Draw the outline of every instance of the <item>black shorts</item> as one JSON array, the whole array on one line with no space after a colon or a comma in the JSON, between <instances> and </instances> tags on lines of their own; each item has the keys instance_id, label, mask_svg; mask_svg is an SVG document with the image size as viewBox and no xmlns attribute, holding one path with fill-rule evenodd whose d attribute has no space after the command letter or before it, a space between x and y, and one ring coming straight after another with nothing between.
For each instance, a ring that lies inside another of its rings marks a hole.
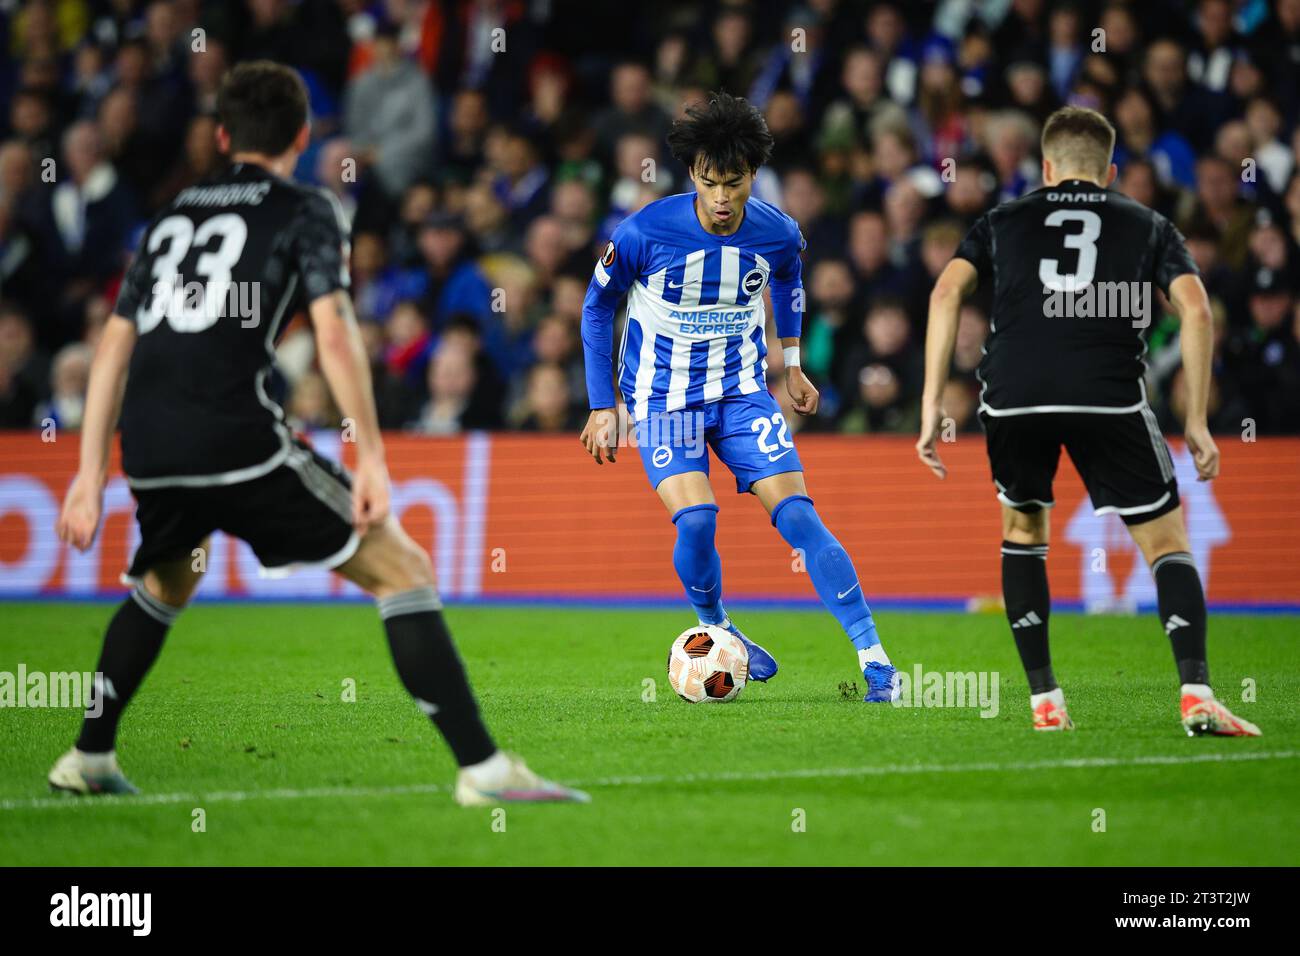
<instances>
[{"instance_id":1,"label":"black shorts","mask_svg":"<svg viewBox=\"0 0 1300 956\"><path fill-rule=\"evenodd\" d=\"M142 540L125 578L137 581L148 569L160 563L189 558L212 532L219 530L248 542L267 575L285 574L301 565L336 567L351 558L360 542L351 521L351 482L346 470L296 440L291 446L286 461L261 477L232 484L197 487L173 486L133 490Z\"/></svg>"},{"instance_id":2,"label":"black shorts","mask_svg":"<svg viewBox=\"0 0 1300 956\"><path fill-rule=\"evenodd\" d=\"M1130 526L1152 520L1177 508L1180 502L1171 455L1149 407L1123 414L1087 413L1037 413L995 417L981 411L993 479L1001 502L1021 512L1030 513L1054 506L1053 485L1062 444L1069 454L1085 486L1097 514L1116 513Z\"/></svg>"}]
</instances>

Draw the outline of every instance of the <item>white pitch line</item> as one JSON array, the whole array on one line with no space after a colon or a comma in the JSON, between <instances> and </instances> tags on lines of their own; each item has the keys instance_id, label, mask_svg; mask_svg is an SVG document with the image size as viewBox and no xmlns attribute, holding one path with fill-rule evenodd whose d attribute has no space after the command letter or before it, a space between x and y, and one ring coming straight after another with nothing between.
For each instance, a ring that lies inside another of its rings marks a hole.
<instances>
[{"instance_id":1,"label":"white pitch line","mask_svg":"<svg viewBox=\"0 0 1300 956\"><path fill-rule=\"evenodd\" d=\"M289 788L248 791L217 791L205 793L189 792L83 798L69 793L46 797L0 801L0 811L32 809L79 808L101 806L134 807L139 806L190 803L196 806L218 802L238 802L252 800L293 800L297 799L378 797L451 792L451 787L446 785L422 784L384 787L324 787L300 789Z\"/></svg>"},{"instance_id":2,"label":"white pitch line","mask_svg":"<svg viewBox=\"0 0 1300 956\"><path fill-rule=\"evenodd\" d=\"M1154 766L1292 759L1300 757L1300 751L1268 751L1256 753L1169 755L1122 757L1071 758L1032 762L985 762L954 764L904 764L835 768L724 772L691 774L608 777L572 782L575 787L611 787L667 784L754 782L788 779L885 776L940 773L968 773ZM0 800L0 811L79 808L112 806L129 807L164 804L190 803L197 806L219 802L329 798L339 799L451 793L450 785L419 784L387 787L325 787L298 789L151 794L83 799L70 796Z\"/></svg>"},{"instance_id":3,"label":"white pitch line","mask_svg":"<svg viewBox=\"0 0 1300 956\"><path fill-rule=\"evenodd\" d=\"M1151 756L1126 758L1069 758L1058 760L1031 762L983 762L945 765L941 764L887 765L846 768L803 769L650 776L612 777L589 781L574 786L628 786L670 783L763 781L767 780L945 773L964 773L1166 765L1281 759L1293 759L1300 755L1296 750L1253 753Z\"/></svg>"}]
</instances>

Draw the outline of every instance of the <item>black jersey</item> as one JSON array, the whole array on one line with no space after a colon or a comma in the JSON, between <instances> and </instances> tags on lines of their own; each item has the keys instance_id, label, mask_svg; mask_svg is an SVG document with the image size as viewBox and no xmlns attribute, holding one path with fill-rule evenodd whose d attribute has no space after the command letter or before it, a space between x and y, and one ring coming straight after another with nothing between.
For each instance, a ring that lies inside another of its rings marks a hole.
<instances>
[{"instance_id":1,"label":"black jersey","mask_svg":"<svg viewBox=\"0 0 1300 956\"><path fill-rule=\"evenodd\" d=\"M282 410L265 389L274 361L274 345L289 317L319 297L347 287L347 227L338 203L325 191L289 182L254 164L238 164L213 181L185 189L151 222L124 280L114 312L135 322L138 336L129 367L121 424L124 469L133 488L226 485L267 474L285 460L292 446Z\"/></svg>"},{"instance_id":2,"label":"black jersey","mask_svg":"<svg viewBox=\"0 0 1300 956\"><path fill-rule=\"evenodd\" d=\"M1145 332L1155 314L1153 286L1166 293L1176 276L1198 272L1177 229L1166 218L1118 192L1074 179L1003 204L979 218L955 254L971 262L992 290L990 333L978 372L982 385L981 410L993 416L1039 412L1136 412L1145 405L1144 372Z\"/></svg>"}]
</instances>

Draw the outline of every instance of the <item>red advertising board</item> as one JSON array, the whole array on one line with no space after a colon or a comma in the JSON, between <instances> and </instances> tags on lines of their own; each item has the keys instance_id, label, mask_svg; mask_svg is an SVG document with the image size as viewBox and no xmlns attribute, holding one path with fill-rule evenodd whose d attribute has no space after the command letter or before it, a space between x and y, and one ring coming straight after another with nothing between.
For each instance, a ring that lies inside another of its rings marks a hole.
<instances>
[{"instance_id":1,"label":"red advertising board","mask_svg":"<svg viewBox=\"0 0 1300 956\"><path fill-rule=\"evenodd\" d=\"M387 439L395 510L407 528L433 554L442 592L449 598L660 598L680 594L671 563L674 529L645 478L636 449L626 448L615 465L596 466L573 436L471 435L450 440L390 434ZM940 482L916 461L910 438L811 436L798 438L810 492L826 522L852 555L869 598L908 601L962 601L999 592L999 511L979 435L965 435L941 449L951 474ZM1196 558L1213 603L1300 606L1300 563L1294 538L1300 522L1300 440L1222 441L1223 474L1213 483L1199 483L1182 444L1171 443ZM136 541L133 498L116 470L106 493L106 519L96 548L82 555L58 543L53 530L57 507L76 467L76 440L42 441L39 433L0 434L0 594L14 596L102 594L120 589L118 578ZM1116 516L1095 516L1067 459L1063 459L1056 489L1050 569L1054 598L1100 608L1152 603L1154 585ZM754 497L737 495L730 475L714 461L713 484L720 504L719 543L728 595L799 601L814 597L809 579ZM203 596L317 598L348 594L350 588L324 572L308 571L283 579L262 578L247 546L217 534L210 550ZM318 450L347 460L349 450L334 433L314 436Z\"/></svg>"}]
</instances>

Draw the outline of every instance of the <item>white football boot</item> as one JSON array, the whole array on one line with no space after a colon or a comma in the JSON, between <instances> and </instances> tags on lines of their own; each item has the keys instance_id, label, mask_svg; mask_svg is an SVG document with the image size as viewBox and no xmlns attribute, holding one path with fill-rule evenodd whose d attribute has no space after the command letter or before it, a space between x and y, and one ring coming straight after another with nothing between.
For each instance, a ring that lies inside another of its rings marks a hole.
<instances>
[{"instance_id":1,"label":"white football boot","mask_svg":"<svg viewBox=\"0 0 1300 956\"><path fill-rule=\"evenodd\" d=\"M115 752L103 754L85 754L74 747L61 756L49 773L47 779L52 790L67 792L81 795L138 794L138 790L123 774L116 761Z\"/></svg>"},{"instance_id":2,"label":"white football boot","mask_svg":"<svg viewBox=\"0 0 1300 956\"><path fill-rule=\"evenodd\" d=\"M1262 732L1256 725L1233 714L1221 703L1217 701L1205 685L1184 685L1181 699L1182 725L1188 736L1213 735L1226 736L1261 736Z\"/></svg>"},{"instance_id":3,"label":"white football boot","mask_svg":"<svg viewBox=\"0 0 1300 956\"><path fill-rule=\"evenodd\" d=\"M1071 731L1075 729L1074 724L1067 711L1063 692L1059 687L1051 691L1031 696L1031 705L1033 716L1033 726L1035 731Z\"/></svg>"},{"instance_id":4,"label":"white football boot","mask_svg":"<svg viewBox=\"0 0 1300 956\"><path fill-rule=\"evenodd\" d=\"M459 771L455 791L455 800L462 806L496 806L503 803L563 802L587 803L592 798L584 792L544 779L531 770L519 756L505 752L500 753L474 768L464 768Z\"/></svg>"}]
</instances>

